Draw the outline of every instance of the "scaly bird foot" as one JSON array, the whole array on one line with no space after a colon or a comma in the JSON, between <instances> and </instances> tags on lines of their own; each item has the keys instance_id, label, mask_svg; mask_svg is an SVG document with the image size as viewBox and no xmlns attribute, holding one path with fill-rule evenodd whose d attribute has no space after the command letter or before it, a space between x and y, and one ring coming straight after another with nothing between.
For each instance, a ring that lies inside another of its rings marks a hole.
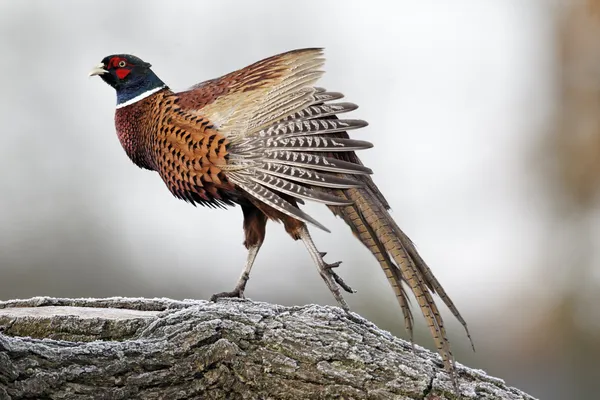
<instances>
[{"instance_id":1,"label":"scaly bird foot","mask_svg":"<svg viewBox=\"0 0 600 400\"><path fill-rule=\"evenodd\" d=\"M319 252L320 257L324 264L324 268L327 270L329 274L342 289L349 293L356 293L356 291L352 289L349 285L347 285L339 275L333 271L333 268L337 268L341 265L342 261L335 262L330 264L325 262L323 259L326 256L327 252Z\"/></svg>"},{"instance_id":2,"label":"scaly bird foot","mask_svg":"<svg viewBox=\"0 0 600 400\"><path fill-rule=\"evenodd\" d=\"M355 293L355 291L348 285L342 279L333 269L339 267L341 261L330 263L324 262L323 257L327 254L324 252L320 252L320 261L318 264L320 274L338 303L344 310L349 311L349 307L342 296L339 289L340 287L349 293Z\"/></svg>"},{"instance_id":3,"label":"scaly bird foot","mask_svg":"<svg viewBox=\"0 0 600 400\"><path fill-rule=\"evenodd\" d=\"M333 271L333 268L337 268L343 262L339 261L334 263L328 264L330 263L325 263L324 267L327 272L335 281L339 286L347 292L350 293L356 293L356 291L354 290L347 284L344 281L337 273Z\"/></svg>"},{"instance_id":4,"label":"scaly bird foot","mask_svg":"<svg viewBox=\"0 0 600 400\"><path fill-rule=\"evenodd\" d=\"M238 298L243 299L245 298L243 289L237 288L232 291L228 292L223 292L217 293L212 295L210 299L211 302L215 302L220 298Z\"/></svg>"},{"instance_id":5,"label":"scaly bird foot","mask_svg":"<svg viewBox=\"0 0 600 400\"><path fill-rule=\"evenodd\" d=\"M243 299L245 298L244 293L245 287L247 282L249 278L249 273L244 272L240 278L240 280L233 291L228 292L224 292L213 294L210 299L211 302L215 302L218 298L238 298Z\"/></svg>"}]
</instances>

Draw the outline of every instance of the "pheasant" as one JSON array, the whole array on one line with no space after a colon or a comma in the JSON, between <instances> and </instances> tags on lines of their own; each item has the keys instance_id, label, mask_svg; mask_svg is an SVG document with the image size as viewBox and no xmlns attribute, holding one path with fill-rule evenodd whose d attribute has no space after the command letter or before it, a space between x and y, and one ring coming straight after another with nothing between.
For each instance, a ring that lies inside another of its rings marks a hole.
<instances>
[{"instance_id":1,"label":"pheasant","mask_svg":"<svg viewBox=\"0 0 600 400\"><path fill-rule=\"evenodd\" d=\"M341 307L349 309L340 291L354 292L334 270L340 263L327 263L311 238L307 225L330 231L298 206L306 200L322 203L349 225L355 237L370 250L379 263L395 293L402 312L405 326L413 342L413 322L406 286L412 291L430 330L445 367L454 374L454 362L443 319L433 298L435 292L460 322L473 346L466 323L450 298L409 239L388 213L390 206L371 178L372 170L362 164L354 151L372 148L372 143L350 138L347 132L368 126L364 120L337 118L357 108L352 102L331 102L343 98L342 94L314 86L323 73L323 49L310 48L291 51L273 56L221 77L197 84L185 91L174 93L152 70L150 64L133 55L121 54L107 56L89 75L97 75L117 91L115 122L118 137L126 153L138 167L158 172L173 196L191 203L211 207L241 206L243 214L244 244L248 251L245 266L234 290L213 295L213 301L221 297L242 297L255 259L264 240L267 220L280 221L291 237L304 243L325 283Z\"/></svg>"}]
</instances>

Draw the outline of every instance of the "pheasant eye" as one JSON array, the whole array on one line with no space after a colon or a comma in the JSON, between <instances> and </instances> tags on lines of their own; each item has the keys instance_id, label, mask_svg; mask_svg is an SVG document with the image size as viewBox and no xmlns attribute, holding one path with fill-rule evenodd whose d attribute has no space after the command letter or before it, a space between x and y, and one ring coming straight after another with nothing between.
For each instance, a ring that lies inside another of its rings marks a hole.
<instances>
[{"instance_id":1,"label":"pheasant eye","mask_svg":"<svg viewBox=\"0 0 600 400\"><path fill-rule=\"evenodd\" d=\"M123 60L119 62L118 64L119 68L120 66L121 68L126 66L127 65L125 61L124 62Z\"/></svg>"}]
</instances>

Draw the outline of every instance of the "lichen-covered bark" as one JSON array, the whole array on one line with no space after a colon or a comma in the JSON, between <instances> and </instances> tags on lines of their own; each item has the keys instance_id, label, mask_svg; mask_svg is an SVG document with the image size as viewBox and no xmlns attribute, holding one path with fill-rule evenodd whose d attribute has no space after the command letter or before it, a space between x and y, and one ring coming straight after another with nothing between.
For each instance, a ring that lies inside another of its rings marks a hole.
<instances>
[{"instance_id":1,"label":"lichen-covered bark","mask_svg":"<svg viewBox=\"0 0 600 400\"><path fill-rule=\"evenodd\" d=\"M28 300L0 302L0 399L238 399L457 399L448 375L442 370L439 356L417 346L414 353L410 344L393 336L354 314L349 314L337 308L317 306L287 307L241 300L225 300L214 303L199 301L175 301L167 299L69 299L36 298ZM507 387L501 380L458 365L461 398L494 399L534 399L516 389Z\"/></svg>"}]
</instances>

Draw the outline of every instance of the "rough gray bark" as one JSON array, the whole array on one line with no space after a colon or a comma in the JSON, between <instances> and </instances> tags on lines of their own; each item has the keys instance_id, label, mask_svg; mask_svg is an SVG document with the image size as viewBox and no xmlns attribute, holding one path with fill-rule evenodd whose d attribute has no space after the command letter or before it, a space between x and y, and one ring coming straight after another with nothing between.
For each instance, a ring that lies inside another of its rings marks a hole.
<instances>
[{"instance_id":1,"label":"rough gray bark","mask_svg":"<svg viewBox=\"0 0 600 400\"><path fill-rule=\"evenodd\" d=\"M417 346L414 353L410 344L393 336L354 314L348 314L338 308L318 306L286 307L243 300L223 300L215 304L203 301L177 301L166 299L130 299L126 298L84 299L33 298L0 303L0 399L342 399L455 399L450 378L443 370L439 356ZM458 365L461 397L471 399L534 399L519 390L505 386L503 381L475 370Z\"/></svg>"}]
</instances>

